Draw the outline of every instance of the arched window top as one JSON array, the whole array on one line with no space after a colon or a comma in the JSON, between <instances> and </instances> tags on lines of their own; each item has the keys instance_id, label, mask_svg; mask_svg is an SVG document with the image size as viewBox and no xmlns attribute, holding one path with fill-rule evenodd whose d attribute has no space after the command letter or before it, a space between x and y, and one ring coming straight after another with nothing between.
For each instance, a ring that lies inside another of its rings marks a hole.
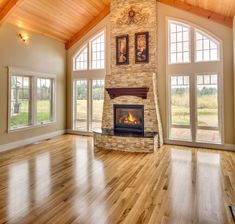
<instances>
[{"instance_id":1,"label":"arched window top","mask_svg":"<svg viewBox=\"0 0 235 224\"><path fill-rule=\"evenodd\" d=\"M92 38L87 41L86 45L81 48L78 52L79 52L74 58L74 70L79 71L90 70L105 69L105 32L103 31L98 34Z\"/></svg>"},{"instance_id":2,"label":"arched window top","mask_svg":"<svg viewBox=\"0 0 235 224\"><path fill-rule=\"evenodd\" d=\"M210 34L198 28L183 22L175 20L170 19L168 21L169 33L168 31L169 39L168 45L169 59L169 64L178 64L185 63L197 62L220 61L220 42Z\"/></svg>"},{"instance_id":3,"label":"arched window top","mask_svg":"<svg viewBox=\"0 0 235 224\"><path fill-rule=\"evenodd\" d=\"M87 46L84 46L80 51L76 57L75 58L75 70L87 70L88 54L88 50Z\"/></svg>"},{"instance_id":4,"label":"arched window top","mask_svg":"<svg viewBox=\"0 0 235 224\"><path fill-rule=\"evenodd\" d=\"M219 42L209 35L200 30L197 29L195 30L196 34L196 60L197 62L208 61L215 61L219 60Z\"/></svg>"}]
</instances>

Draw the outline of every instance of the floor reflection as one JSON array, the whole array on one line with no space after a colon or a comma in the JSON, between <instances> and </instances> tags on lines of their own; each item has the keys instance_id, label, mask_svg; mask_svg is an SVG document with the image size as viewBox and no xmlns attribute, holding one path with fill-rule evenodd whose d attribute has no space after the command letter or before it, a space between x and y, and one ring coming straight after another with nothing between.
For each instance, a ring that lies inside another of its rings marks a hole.
<instances>
[{"instance_id":1,"label":"floor reflection","mask_svg":"<svg viewBox=\"0 0 235 224\"><path fill-rule=\"evenodd\" d=\"M170 193L169 198L170 206L170 210L169 212L170 216L169 223L175 223L175 220L182 220L182 223L191 223L192 219L193 203L192 205L193 199L192 201L193 195L192 170L192 152L188 150L171 149L171 173L170 178L171 180L169 185Z\"/></svg>"},{"instance_id":2,"label":"floor reflection","mask_svg":"<svg viewBox=\"0 0 235 224\"><path fill-rule=\"evenodd\" d=\"M9 184L8 191L9 189L8 205L8 216L9 220L13 220L12 219L16 220L26 214L26 213L29 209L30 203L29 172L29 166L27 161L22 161L22 162L15 164L11 165L9 169Z\"/></svg>"},{"instance_id":3,"label":"floor reflection","mask_svg":"<svg viewBox=\"0 0 235 224\"><path fill-rule=\"evenodd\" d=\"M223 202L222 193L220 161L220 155L215 153L197 152L197 187L196 191L197 199L196 203L197 205L197 211L198 223L224 223L223 221L225 216L223 207L222 206Z\"/></svg>"},{"instance_id":4,"label":"floor reflection","mask_svg":"<svg viewBox=\"0 0 235 224\"><path fill-rule=\"evenodd\" d=\"M93 147L93 143L92 143L91 139L85 138L87 139L83 139L76 143L77 146L75 150L75 165L74 174L76 185L79 190L79 193L85 193L85 197L81 199L77 199L74 204L74 211L78 214L80 223L81 222L87 223L85 222L95 223L98 219L100 223L104 223L107 217L106 204L104 199L106 194L104 175L105 175L105 171L102 162L95 158Z\"/></svg>"},{"instance_id":5,"label":"floor reflection","mask_svg":"<svg viewBox=\"0 0 235 224\"><path fill-rule=\"evenodd\" d=\"M39 155L38 155L35 160L35 166L36 164L35 171L35 199L37 204L41 203L46 198L50 195L51 189L51 173L50 154L48 153L44 153Z\"/></svg>"}]
</instances>

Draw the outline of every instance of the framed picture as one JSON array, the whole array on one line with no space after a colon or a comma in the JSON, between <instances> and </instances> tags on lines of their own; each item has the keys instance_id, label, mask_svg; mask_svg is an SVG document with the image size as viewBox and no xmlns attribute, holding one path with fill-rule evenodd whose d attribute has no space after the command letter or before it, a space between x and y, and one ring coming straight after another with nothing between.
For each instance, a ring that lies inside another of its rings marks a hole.
<instances>
[{"instance_id":1,"label":"framed picture","mask_svg":"<svg viewBox=\"0 0 235 224\"><path fill-rule=\"evenodd\" d=\"M116 64L118 65L129 64L129 36L127 35L123 35L121 36L117 36L116 39Z\"/></svg>"},{"instance_id":2,"label":"framed picture","mask_svg":"<svg viewBox=\"0 0 235 224\"><path fill-rule=\"evenodd\" d=\"M135 62L138 63L148 63L149 61L149 33L147 32L142 32L140 33L136 33L135 36Z\"/></svg>"}]
</instances>

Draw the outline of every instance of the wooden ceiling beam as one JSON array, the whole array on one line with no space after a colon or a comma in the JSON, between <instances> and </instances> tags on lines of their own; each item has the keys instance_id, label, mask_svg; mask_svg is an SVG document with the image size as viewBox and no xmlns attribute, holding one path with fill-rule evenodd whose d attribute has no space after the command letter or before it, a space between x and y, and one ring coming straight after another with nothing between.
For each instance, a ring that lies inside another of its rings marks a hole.
<instances>
[{"instance_id":1,"label":"wooden ceiling beam","mask_svg":"<svg viewBox=\"0 0 235 224\"><path fill-rule=\"evenodd\" d=\"M179 0L158 0L159 2L175 7L194 14L198 15L207 19L221 24L229 27L232 28L233 24L233 18L229 16L224 16L222 15L200 7L194 6L190 4L183 2Z\"/></svg>"},{"instance_id":2,"label":"wooden ceiling beam","mask_svg":"<svg viewBox=\"0 0 235 224\"><path fill-rule=\"evenodd\" d=\"M71 47L78 41L93 28L104 18L110 13L110 4L108 4L97 16L84 27L75 34L65 45L66 49L69 49Z\"/></svg>"},{"instance_id":3,"label":"wooden ceiling beam","mask_svg":"<svg viewBox=\"0 0 235 224\"><path fill-rule=\"evenodd\" d=\"M19 4L23 2L23 0L10 0L8 1L7 1L0 11L0 25L5 22L7 18Z\"/></svg>"}]
</instances>

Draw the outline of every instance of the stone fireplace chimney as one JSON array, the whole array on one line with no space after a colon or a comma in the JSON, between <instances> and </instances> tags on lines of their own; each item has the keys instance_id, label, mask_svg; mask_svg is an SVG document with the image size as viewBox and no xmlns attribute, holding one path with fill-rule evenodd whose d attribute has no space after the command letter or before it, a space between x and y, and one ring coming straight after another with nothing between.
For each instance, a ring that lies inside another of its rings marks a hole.
<instances>
[{"instance_id":1,"label":"stone fireplace chimney","mask_svg":"<svg viewBox=\"0 0 235 224\"><path fill-rule=\"evenodd\" d=\"M111 0L110 28L111 27L110 37L111 43L110 48L111 56L111 73L106 75L105 84L105 88L130 88L147 87L149 91L148 91L146 99L134 96L126 95L121 96L111 99L107 91L105 91L103 117L102 124L102 128L106 130L113 130L114 126L114 116L113 107L117 104L127 104L144 105L144 132L149 133L157 133L152 142L150 143L151 147L148 146L149 142L146 143L146 139L142 137L132 139L131 137L116 136L94 133L95 146L103 148L118 149L128 151L138 151L138 148L142 147L140 151L147 151L149 152L156 150L156 141L159 148L163 144L163 140L161 120L159 110L157 87L157 14L157 0ZM147 63L136 63L135 58L135 34L142 32L149 32L149 59ZM129 64L119 65L116 64L116 36L129 35ZM136 140L136 144L130 146L128 150L128 143ZM125 149L120 147L118 143L122 144L126 141ZM149 148L146 150L143 147Z\"/></svg>"}]
</instances>

